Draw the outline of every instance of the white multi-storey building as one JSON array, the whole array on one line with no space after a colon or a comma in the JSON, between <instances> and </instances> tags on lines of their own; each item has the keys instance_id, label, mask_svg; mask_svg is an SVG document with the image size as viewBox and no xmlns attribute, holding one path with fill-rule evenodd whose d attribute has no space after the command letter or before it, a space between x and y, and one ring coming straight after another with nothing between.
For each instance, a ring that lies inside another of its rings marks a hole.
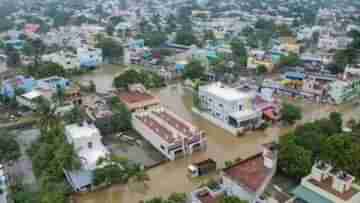
<instances>
[{"instance_id":1,"label":"white multi-storey building","mask_svg":"<svg viewBox=\"0 0 360 203\"><path fill-rule=\"evenodd\" d=\"M199 87L199 91L200 107L203 113L204 111L210 118L208 119L212 121L216 120L215 124L221 123L221 127L225 127L226 129L233 128L232 133L235 132L235 134L246 129L256 128L261 124L262 118L262 112L258 111L254 106L253 102L257 93L249 91L247 92L241 92L236 89L228 87L220 83L213 83L211 84Z\"/></svg>"},{"instance_id":2,"label":"white multi-storey building","mask_svg":"<svg viewBox=\"0 0 360 203\"><path fill-rule=\"evenodd\" d=\"M107 149L103 144L101 140L102 138L98 129L94 125L85 123L80 125L76 124L69 125L65 127L65 134L68 142L74 145L74 148L78 155L81 161L83 169L88 170L94 170L97 166L97 161L101 158L106 157L109 153Z\"/></svg>"}]
</instances>

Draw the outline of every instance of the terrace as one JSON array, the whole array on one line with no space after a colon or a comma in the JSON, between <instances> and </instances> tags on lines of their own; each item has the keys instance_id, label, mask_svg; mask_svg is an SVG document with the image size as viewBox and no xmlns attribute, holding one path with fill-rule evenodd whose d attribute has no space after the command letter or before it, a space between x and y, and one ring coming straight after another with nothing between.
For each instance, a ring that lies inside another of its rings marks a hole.
<instances>
[{"instance_id":1,"label":"terrace","mask_svg":"<svg viewBox=\"0 0 360 203\"><path fill-rule=\"evenodd\" d=\"M201 132L189 124L185 121L182 120L170 112L165 111L162 109L158 110L160 111L153 111L154 114L163 120L172 127L176 129L176 130L180 132L188 138L192 139L193 138L201 133Z\"/></svg>"},{"instance_id":2,"label":"terrace","mask_svg":"<svg viewBox=\"0 0 360 203\"><path fill-rule=\"evenodd\" d=\"M132 121L135 129L156 148L166 156L172 160L183 154L191 154L195 151L198 151L202 149L206 146L206 140L203 136L201 131L197 130L195 127L178 117L173 113L163 108L159 108L143 112L137 112L134 116Z\"/></svg>"},{"instance_id":3,"label":"terrace","mask_svg":"<svg viewBox=\"0 0 360 203\"><path fill-rule=\"evenodd\" d=\"M154 119L152 118L148 115L143 115L145 116L135 116L140 120L149 128L169 144L175 143L176 139L172 132L167 129Z\"/></svg>"},{"instance_id":4,"label":"terrace","mask_svg":"<svg viewBox=\"0 0 360 203\"><path fill-rule=\"evenodd\" d=\"M262 154L258 154L245 160L241 161L233 166L224 170L225 176L229 177L233 180L234 180L239 184L244 186L254 192L255 192L262 186L266 179L271 173L271 169L267 168L264 164L264 158Z\"/></svg>"}]
</instances>

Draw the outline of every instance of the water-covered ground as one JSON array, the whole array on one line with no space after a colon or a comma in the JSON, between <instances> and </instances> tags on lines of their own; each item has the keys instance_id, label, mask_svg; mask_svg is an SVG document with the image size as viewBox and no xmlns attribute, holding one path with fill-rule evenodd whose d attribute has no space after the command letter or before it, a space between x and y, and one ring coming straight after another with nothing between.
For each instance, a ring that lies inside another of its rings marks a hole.
<instances>
[{"instance_id":1,"label":"water-covered ground","mask_svg":"<svg viewBox=\"0 0 360 203\"><path fill-rule=\"evenodd\" d=\"M277 136L285 133L289 128L274 126L263 131L250 132L241 137L235 137L222 129L218 128L202 118L197 116L191 112L192 98L192 93L184 89L179 83L159 90L154 90L153 93L159 95L162 103L179 115L191 122L206 133L208 142L208 147L206 152L197 153L191 156L167 163L148 170L150 180L147 184L148 188L142 191L135 190L133 186L123 186L117 185L100 191L74 196L75 202L80 203L137 203L141 200L147 199L158 196L166 196L174 192L190 192L200 185L202 181L195 181L186 177L187 166L195 160L210 157L217 161L219 167L223 167L226 160L233 160L237 158L245 158L256 153L261 151L261 144L273 141ZM352 104L348 104L340 106L335 106L320 104L314 104L300 100L292 101L303 108L304 114L302 122L310 121L316 119L328 116L331 111L339 111L344 113L345 118L359 117L360 113L360 107ZM94 74L92 80L96 81L100 81L105 78L110 79L112 75L108 76L100 75L98 79L96 74ZM106 85L110 81L106 81L101 88L106 89Z\"/></svg>"}]
</instances>

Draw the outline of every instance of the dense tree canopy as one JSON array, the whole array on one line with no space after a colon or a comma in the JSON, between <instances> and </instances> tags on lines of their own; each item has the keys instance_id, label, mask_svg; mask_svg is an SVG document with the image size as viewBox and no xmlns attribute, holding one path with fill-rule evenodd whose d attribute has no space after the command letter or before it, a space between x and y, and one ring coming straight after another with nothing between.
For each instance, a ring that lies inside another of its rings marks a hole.
<instances>
[{"instance_id":1,"label":"dense tree canopy","mask_svg":"<svg viewBox=\"0 0 360 203\"><path fill-rule=\"evenodd\" d=\"M288 103L284 103L281 109L281 114L282 120L283 120L289 124L294 124L295 122L296 121L302 119L302 112L300 108L294 105Z\"/></svg>"},{"instance_id":2,"label":"dense tree canopy","mask_svg":"<svg viewBox=\"0 0 360 203\"><path fill-rule=\"evenodd\" d=\"M242 200L239 198L235 196L226 196L219 202L222 203L248 203L248 201L244 200Z\"/></svg>"},{"instance_id":3,"label":"dense tree canopy","mask_svg":"<svg viewBox=\"0 0 360 203\"><path fill-rule=\"evenodd\" d=\"M97 48L101 48L103 53L103 57L111 61L114 61L122 57L123 55L123 49L122 45L118 42L110 38L101 38L99 42L98 42L96 46Z\"/></svg>"},{"instance_id":4,"label":"dense tree canopy","mask_svg":"<svg viewBox=\"0 0 360 203\"><path fill-rule=\"evenodd\" d=\"M167 198L169 199L165 199L160 197L156 197L146 201L143 203L185 203L187 202L187 198L185 193L173 193Z\"/></svg>"},{"instance_id":5,"label":"dense tree canopy","mask_svg":"<svg viewBox=\"0 0 360 203\"><path fill-rule=\"evenodd\" d=\"M1 155L0 159L0 163L6 163L12 161L16 161L21 155L20 148L18 144L15 139L15 135L9 134L8 132L4 131L0 131L0 151Z\"/></svg>"},{"instance_id":6,"label":"dense tree canopy","mask_svg":"<svg viewBox=\"0 0 360 203\"><path fill-rule=\"evenodd\" d=\"M45 116L38 122L41 129L41 135L37 142L33 143L28 152L31 158L34 173L39 181L40 191L40 203L67 203L68 201L70 189L66 182L63 169L72 170L80 169L80 161L72 145L68 144L65 137L63 125L59 119L53 119L54 115L50 117L51 112L49 115L45 114L38 114ZM51 122L46 122L43 120L49 120L47 119L54 120Z\"/></svg>"},{"instance_id":7,"label":"dense tree canopy","mask_svg":"<svg viewBox=\"0 0 360 203\"><path fill-rule=\"evenodd\" d=\"M141 181L145 181L149 179L149 178L142 168L137 164L131 162L125 158L117 157L113 156L109 156L105 158L99 159L97 164L102 167L96 168L94 172L94 185L108 185L116 183L127 183L130 178L138 178L138 181L140 181L139 178L141 175Z\"/></svg>"},{"instance_id":8,"label":"dense tree canopy","mask_svg":"<svg viewBox=\"0 0 360 203\"><path fill-rule=\"evenodd\" d=\"M354 132L350 133L342 133L342 115L334 112L330 114L329 118L324 118L313 122L309 122L299 126L291 133L281 138L280 146L279 165L281 170L286 174L292 177L299 178L303 175L311 170L311 165L316 160L323 160L331 164L338 169L346 171L357 177L360 177L359 162L360 164L360 141L359 137L360 131L360 125L355 121L352 126ZM300 172L302 175L298 175Z\"/></svg>"},{"instance_id":9,"label":"dense tree canopy","mask_svg":"<svg viewBox=\"0 0 360 203\"><path fill-rule=\"evenodd\" d=\"M113 83L116 88L127 88L129 84L141 83L142 84L147 88L155 88L160 87L164 85L164 80L160 76L153 72L150 72L142 70L138 71L133 69L129 69L120 75L115 78Z\"/></svg>"},{"instance_id":10,"label":"dense tree canopy","mask_svg":"<svg viewBox=\"0 0 360 203\"><path fill-rule=\"evenodd\" d=\"M301 61L298 55L291 53L289 55L285 56L286 55L281 56L279 64L280 67L289 66L294 66L301 65Z\"/></svg>"},{"instance_id":11,"label":"dense tree canopy","mask_svg":"<svg viewBox=\"0 0 360 203\"><path fill-rule=\"evenodd\" d=\"M235 61L239 62L239 64L246 66L247 60L247 52L244 44L241 40L237 39L235 39L231 41L231 48Z\"/></svg>"},{"instance_id":12,"label":"dense tree canopy","mask_svg":"<svg viewBox=\"0 0 360 203\"><path fill-rule=\"evenodd\" d=\"M300 179L305 176L309 173L312 165L312 152L300 146L295 143L295 137L292 133L281 138L280 147L281 145L280 149L279 154L280 152L279 161L279 169L284 173L289 176L293 177L299 180Z\"/></svg>"},{"instance_id":13,"label":"dense tree canopy","mask_svg":"<svg viewBox=\"0 0 360 203\"><path fill-rule=\"evenodd\" d=\"M158 47L167 41L167 36L165 32L157 31L150 31L152 32L147 32L140 35L139 34L139 38L143 38L145 42L145 45L151 47Z\"/></svg>"},{"instance_id":14,"label":"dense tree canopy","mask_svg":"<svg viewBox=\"0 0 360 203\"><path fill-rule=\"evenodd\" d=\"M189 64L186 65L183 73L183 77L186 79L200 79L204 77L205 72L206 68L202 65L200 61L196 60L191 60Z\"/></svg>"},{"instance_id":15,"label":"dense tree canopy","mask_svg":"<svg viewBox=\"0 0 360 203\"><path fill-rule=\"evenodd\" d=\"M36 78L42 78L54 76L60 76L64 77L66 74L66 72L63 66L60 65L55 63L45 63L38 66L36 66L32 65L28 67L28 73L32 76Z\"/></svg>"},{"instance_id":16,"label":"dense tree canopy","mask_svg":"<svg viewBox=\"0 0 360 203\"><path fill-rule=\"evenodd\" d=\"M112 113L114 114L109 117L101 119L97 119L95 123L103 135L106 135L119 132L121 131L125 131L131 129L132 125L131 124L131 113L123 103L122 104L118 98L119 97L113 97L110 102Z\"/></svg>"},{"instance_id":17,"label":"dense tree canopy","mask_svg":"<svg viewBox=\"0 0 360 203\"><path fill-rule=\"evenodd\" d=\"M196 37L191 30L181 30L176 33L175 43L177 44L190 46L191 45L198 45L199 43L198 39Z\"/></svg>"}]
</instances>

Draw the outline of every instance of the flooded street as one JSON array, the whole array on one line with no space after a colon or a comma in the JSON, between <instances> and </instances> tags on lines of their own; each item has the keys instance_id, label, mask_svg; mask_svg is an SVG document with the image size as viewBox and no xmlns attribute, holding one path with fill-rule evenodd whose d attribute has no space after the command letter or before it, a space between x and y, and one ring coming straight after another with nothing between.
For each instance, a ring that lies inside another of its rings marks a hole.
<instances>
[{"instance_id":1,"label":"flooded street","mask_svg":"<svg viewBox=\"0 0 360 203\"><path fill-rule=\"evenodd\" d=\"M95 84L97 89L97 92L102 93L104 93L111 89L112 89L113 79L127 68L123 67L125 66L117 65L103 65L102 67L95 70L90 73L84 74L85 75L75 76L73 79L81 84L86 85L92 80Z\"/></svg>"},{"instance_id":2,"label":"flooded street","mask_svg":"<svg viewBox=\"0 0 360 203\"><path fill-rule=\"evenodd\" d=\"M207 121L191 112L192 102L192 92L183 88L179 83L159 90L154 90L153 93L159 96L163 105L167 107L182 117L191 122L206 133L208 142L208 147L206 152L195 153L191 157L187 157L171 162L169 162L148 170L150 180L147 184L148 188L144 191L140 192L130 185L124 186L113 186L107 189L102 190L82 195L76 195L74 198L76 203L137 203L141 200L145 200L153 197L170 195L173 192L189 192L201 185L201 181L195 181L186 177L187 166L195 160L210 157L216 161L219 168L224 166L224 161L240 158L245 158L257 152L261 152L261 144L272 141L290 129L275 126L263 131L250 132L241 137L235 137L229 133L213 125ZM302 122L305 122L320 118L325 117L332 111L337 110L343 112L346 119L360 115L360 106L355 107L351 104L337 107L332 106L307 103L300 101L292 101L303 107L304 114ZM99 92L112 86L110 78L122 70L114 69L116 70L99 70L100 76L96 70L92 75L82 76L81 80L92 80L97 84Z\"/></svg>"}]
</instances>

